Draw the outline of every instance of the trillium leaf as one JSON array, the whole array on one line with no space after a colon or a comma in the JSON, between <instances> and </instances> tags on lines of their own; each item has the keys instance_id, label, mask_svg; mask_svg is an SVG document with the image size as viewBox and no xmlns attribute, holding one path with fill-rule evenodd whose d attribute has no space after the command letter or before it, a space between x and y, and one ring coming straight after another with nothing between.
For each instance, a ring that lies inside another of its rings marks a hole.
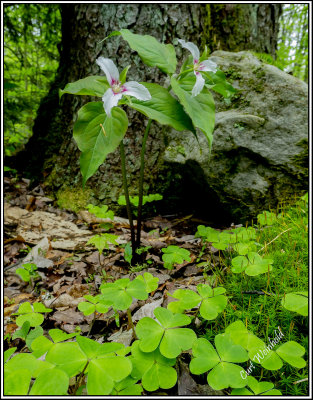
<instances>
[{"instance_id":1,"label":"trillium leaf","mask_svg":"<svg viewBox=\"0 0 313 400\"><path fill-rule=\"evenodd\" d=\"M253 396L253 393L249 390L246 388L240 388L236 389L233 389L231 393L232 396Z\"/></svg>"},{"instance_id":2,"label":"trillium leaf","mask_svg":"<svg viewBox=\"0 0 313 400\"><path fill-rule=\"evenodd\" d=\"M285 361L294 367L299 368L304 368L306 365L306 361L301 357L303 356L305 352L305 348L296 342L294 341L288 341L280 346L276 351L277 354Z\"/></svg>"},{"instance_id":3,"label":"trillium leaf","mask_svg":"<svg viewBox=\"0 0 313 400\"><path fill-rule=\"evenodd\" d=\"M99 303L94 307L96 307L96 311L99 313L103 313L103 314L107 313L109 309L108 308L106 305Z\"/></svg>"},{"instance_id":4,"label":"trillium leaf","mask_svg":"<svg viewBox=\"0 0 313 400\"><path fill-rule=\"evenodd\" d=\"M198 375L207 372L220 362L220 358L217 353L212 344L205 339L201 338L195 341L192 347L192 353L194 357L191 361L189 367L191 372Z\"/></svg>"},{"instance_id":5,"label":"trillium leaf","mask_svg":"<svg viewBox=\"0 0 313 400\"><path fill-rule=\"evenodd\" d=\"M190 94L195 83L195 77L189 78L184 78L178 81L172 76L171 81L172 89L179 99L186 112L190 117L194 126L198 128L203 132L207 139L210 147L211 148L213 140L213 133L215 122L215 104L212 95L207 88L204 87L200 94L194 97Z\"/></svg>"},{"instance_id":6,"label":"trillium leaf","mask_svg":"<svg viewBox=\"0 0 313 400\"><path fill-rule=\"evenodd\" d=\"M38 376L30 392L30 395L63 395L67 392L69 384L69 378L67 374L63 371L57 368L51 368L47 370L43 370Z\"/></svg>"},{"instance_id":7,"label":"trillium leaf","mask_svg":"<svg viewBox=\"0 0 313 400\"><path fill-rule=\"evenodd\" d=\"M26 270L23 268L17 268L16 270L16 274L18 274L20 276L23 281L28 282L30 281L30 273Z\"/></svg>"},{"instance_id":8,"label":"trillium leaf","mask_svg":"<svg viewBox=\"0 0 313 400\"><path fill-rule=\"evenodd\" d=\"M107 155L115 150L122 140L126 132L128 125L128 119L126 113L121 109L115 106L111 111L111 117L108 118L104 110L102 102L91 102L83 106L78 112L78 118L74 126L73 132L74 138L78 146L82 153L80 159L80 166L83 178L83 185L96 172L98 168L104 161Z\"/></svg>"},{"instance_id":9,"label":"trillium leaf","mask_svg":"<svg viewBox=\"0 0 313 400\"><path fill-rule=\"evenodd\" d=\"M121 29L120 32L123 37L123 39L127 41L130 47L137 52L144 63L149 66L156 66L162 71L166 73L170 74L175 72L177 63L176 56L174 48L171 44L162 44L153 37L149 35L140 35L134 34L127 29Z\"/></svg>"},{"instance_id":10,"label":"trillium leaf","mask_svg":"<svg viewBox=\"0 0 313 400\"><path fill-rule=\"evenodd\" d=\"M63 90L59 89L59 97L61 98L63 94L67 93L77 95L87 95L99 97L102 97L107 89L110 87L107 80L104 76L91 76L84 78L72 83L68 83Z\"/></svg>"},{"instance_id":11,"label":"trillium leaf","mask_svg":"<svg viewBox=\"0 0 313 400\"><path fill-rule=\"evenodd\" d=\"M12 334L12 339L15 340L16 338L20 338L24 340L26 340L26 338L30 328L30 324L29 321L25 321L20 329L14 332L13 336Z\"/></svg>"},{"instance_id":12,"label":"trillium leaf","mask_svg":"<svg viewBox=\"0 0 313 400\"><path fill-rule=\"evenodd\" d=\"M246 382L241 376L240 372L242 371L242 367L238 366L238 365L226 362L221 362L210 371L207 377L208 384L215 390L219 390L224 389L229 387L236 388L241 388L246 386Z\"/></svg>"},{"instance_id":13,"label":"trillium leaf","mask_svg":"<svg viewBox=\"0 0 313 400\"><path fill-rule=\"evenodd\" d=\"M101 344L95 341L83 336L77 335L76 340L80 348L85 354L88 359L96 358L97 354L101 351Z\"/></svg>"},{"instance_id":14,"label":"trillium leaf","mask_svg":"<svg viewBox=\"0 0 313 400\"><path fill-rule=\"evenodd\" d=\"M84 352L79 347L78 343L72 342L67 343L58 343L53 345L48 352L46 356L46 361L56 365L60 369L61 369L67 373L69 377L74 376L82 370L87 361L87 358Z\"/></svg>"},{"instance_id":15,"label":"trillium leaf","mask_svg":"<svg viewBox=\"0 0 313 400\"><path fill-rule=\"evenodd\" d=\"M8 373L4 372L4 396L21 395L27 395L28 393L32 375L28 369L20 369L18 370L12 371Z\"/></svg>"},{"instance_id":16,"label":"trillium leaf","mask_svg":"<svg viewBox=\"0 0 313 400\"><path fill-rule=\"evenodd\" d=\"M144 317L138 322L135 329L137 336L140 340L140 350L144 352L151 352L155 350L159 345L164 333L164 329L158 323L152 319L148 317Z\"/></svg>"},{"instance_id":17,"label":"trillium leaf","mask_svg":"<svg viewBox=\"0 0 313 400\"><path fill-rule=\"evenodd\" d=\"M284 296L281 302L282 306L287 309L287 310L296 312L304 316L308 316L308 292L295 292L293 293L289 293Z\"/></svg>"},{"instance_id":18,"label":"trillium leaf","mask_svg":"<svg viewBox=\"0 0 313 400\"><path fill-rule=\"evenodd\" d=\"M190 118L186 113L180 103L172 97L168 90L157 84L141 82L141 84L147 88L151 95L151 99L147 101L142 101L132 98L131 101L125 101L129 106L140 112L150 118L164 125L168 125L179 131L188 130L195 133L195 129Z\"/></svg>"}]
</instances>

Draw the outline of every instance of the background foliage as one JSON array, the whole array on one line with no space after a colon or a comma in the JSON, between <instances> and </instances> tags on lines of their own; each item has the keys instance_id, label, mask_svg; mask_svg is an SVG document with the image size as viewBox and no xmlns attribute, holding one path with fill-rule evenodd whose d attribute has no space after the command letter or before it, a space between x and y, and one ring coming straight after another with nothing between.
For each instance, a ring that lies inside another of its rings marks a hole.
<instances>
[{"instance_id":1,"label":"background foliage","mask_svg":"<svg viewBox=\"0 0 313 400\"><path fill-rule=\"evenodd\" d=\"M4 142L6 155L14 155L29 138L32 133L32 127L40 101L48 91L58 66L59 56L57 46L61 38L61 17L58 5L48 4L19 4L4 7Z\"/></svg>"}]
</instances>

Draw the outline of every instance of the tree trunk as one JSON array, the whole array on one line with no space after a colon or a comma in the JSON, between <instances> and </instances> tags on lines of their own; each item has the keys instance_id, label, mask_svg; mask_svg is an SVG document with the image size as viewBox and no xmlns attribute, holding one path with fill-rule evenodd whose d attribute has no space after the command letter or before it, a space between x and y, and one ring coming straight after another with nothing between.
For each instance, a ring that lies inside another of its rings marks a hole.
<instances>
[{"instance_id":1,"label":"tree trunk","mask_svg":"<svg viewBox=\"0 0 313 400\"><path fill-rule=\"evenodd\" d=\"M122 186L118 151L108 156L105 162L87 183L85 192L81 192L81 176L79 170L79 152L72 138L73 121L76 117L78 109L87 102L95 99L85 96L64 95L59 103L58 93L68 82L72 82L90 75L102 74L95 60L100 56L113 59L120 71L130 64L128 75L130 80L164 83L165 76L157 69L145 66L138 56L120 36L111 38L99 44L101 40L115 30L126 28L135 33L154 35L160 42L177 44L176 37L191 41L202 47L207 43L211 51L218 49L234 51L250 49L275 55L278 29L278 20L281 10L281 5L262 4L233 5L175 4L66 4L60 6L62 17L62 41L60 45L60 63L55 80L48 95L44 98L39 108L32 136L25 148L14 161L14 167L26 173L33 179L45 179L45 183L59 198L74 196L73 201L80 202L85 195L88 202L93 195L97 200L115 201L122 192ZM132 186L137 183L139 170L139 152L146 121L143 115L130 110L128 112L131 125L124 140L128 162L128 172ZM149 188L159 169L159 153L164 143L158 139L166 127L161 127L153 122L146 149L147 159L145 182L145 191ZM176 46L177 56L181 59L182 51L180 46ZM137 190L130 190L132 195Z\"/></svg>"}]
</instances>

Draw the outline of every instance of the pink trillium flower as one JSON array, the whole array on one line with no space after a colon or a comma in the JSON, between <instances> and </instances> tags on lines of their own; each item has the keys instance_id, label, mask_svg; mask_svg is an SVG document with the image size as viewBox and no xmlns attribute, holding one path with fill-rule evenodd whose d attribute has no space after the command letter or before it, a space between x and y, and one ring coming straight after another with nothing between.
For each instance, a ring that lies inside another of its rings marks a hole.
<instances>
[{"instance_id":1,"label":"pink trillium flower","mask_svg":"<svg viewBox=\"0 0 313 400\"><path fill-rule=\"evenodd\" d=\"M137 82L133 81L121 84L120 80L120 76L117 68L112 60L103 57L99 57L96 61L97 63L105 74L108 81L110 87L104 94L102 98L104 109L109 118L111 114L111 109L116 106L123 95L127 95L132 96L140 100L146 101L151 99L151 96L147 88Z\"/></svg>"},{"instance_id":2,"label":"pink trillium flower","mask_svg":"<svg viewBox=\"0 0 313 400\"><path fill-rule=\"evenodd\" d=\"M202 90L204 86L205 81L201 74L201 71L210 71L215 73L217 70L217 64L212 61L208 60L204 60L200 62L200 53L198 47L194 43L190 42L186 42L182 39L178 39L178 42L185 48L191 52L193 59L193 66L194 72L196 76L196 82L192 90L192 96L194 97L198 95Z\"/></svg>"}]
</instances>

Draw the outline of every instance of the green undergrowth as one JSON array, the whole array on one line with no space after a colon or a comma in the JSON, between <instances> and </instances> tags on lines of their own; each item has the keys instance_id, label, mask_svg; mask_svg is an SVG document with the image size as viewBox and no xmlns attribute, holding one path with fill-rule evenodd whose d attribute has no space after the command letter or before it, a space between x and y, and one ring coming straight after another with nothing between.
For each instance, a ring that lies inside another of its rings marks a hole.
<instances>
[{"instance_id":1,"label":"green undergrowth","mask_svg":"<svg viewBox=\"0 0 313 400\"><path fill-rule=\"evenodd\" d=\"M271 272L255 276L249 276L244 273L232 273L232 259L239 254L235 252L223 252L222 263L228 272L222 274L222 268L215 270L215 278L219 285L223 285L228 293L229 301L227 309L212 323L206 323L199 334L210 340L219 332L233 322L239 319L245 322L248 329L267 343L269 338L273 338L275 332L279 326L284 335L283 340L295 341L304 347L306 351L305 360L308 353L308 317L282 307L282 300L287 293L308 292L308 207L307 196L304 196L292 206L281 205L278 212L273 212L274 216L273 221L263 221L263 225L257 222L254 226L257 233L258 253L264 257L269 257L273 260ZM258 380L262 379L276 381L276 386L283 394L292 396L308 394L308 371L307 367L298 371L292 368L287 363L279 371L270 371L257 367L253 369L252 376ZM294 383L304 379L304 382Z\"/></svg>"},{"instance_id":2,"label":"green undergrowth","mask_svg":"<svg viewBox=\"0 0 313 400\"><path fill-rule=\"evenodd\" d=\"M137 322L133 321L131 308L134 301L147 299L159 286L159 279L146 271L133 279L124 278L110 281L104 277L98 293L84 296L84 300L78 304L77 312L93 316L87 336L82 335L79 329L69 335L58 329L49 329L49 338L40 325L44 323L46 314L53 311L40 303L22 303L15 314L19 329L12 336L24 340L29 352L16 352L16 347L9 348L5 353L4 379L6 395L140 395L172 388L178 383L177 360L183 353L193 379L202 384L206 381L213 390L222 390L229 395L280 395L299 396L308 394L308 197L304 196L291 206L282 205L277 212L264 211L253 226L232 228L222 231L199 225L195 236L200 238L202 247L195 262L202 269L205 283L198 284L195 290L181 288L167 295L173 299L166 307L156 307L153 312L156 319L145 316ZM102 314L106 314L113 310L116 327L120 327L119 311L125 311L133 342L127 347L119 343L100 343L89 338L95 321ZM191 259L189 250L170 245L162 249L163 268L172 269ZM117 236L103 232L89 240L101 254L109 245L118 247ZM113 219L114 215L107 206L99 207L89 205L88 209L92 214ZM25 264L19 274L28 282L30 268ZM130 259L125 245L123 258ZM203 261L209 254L210 260ZM142 251L150 251L148 246Z\"/></svg>"}]
</instances>

